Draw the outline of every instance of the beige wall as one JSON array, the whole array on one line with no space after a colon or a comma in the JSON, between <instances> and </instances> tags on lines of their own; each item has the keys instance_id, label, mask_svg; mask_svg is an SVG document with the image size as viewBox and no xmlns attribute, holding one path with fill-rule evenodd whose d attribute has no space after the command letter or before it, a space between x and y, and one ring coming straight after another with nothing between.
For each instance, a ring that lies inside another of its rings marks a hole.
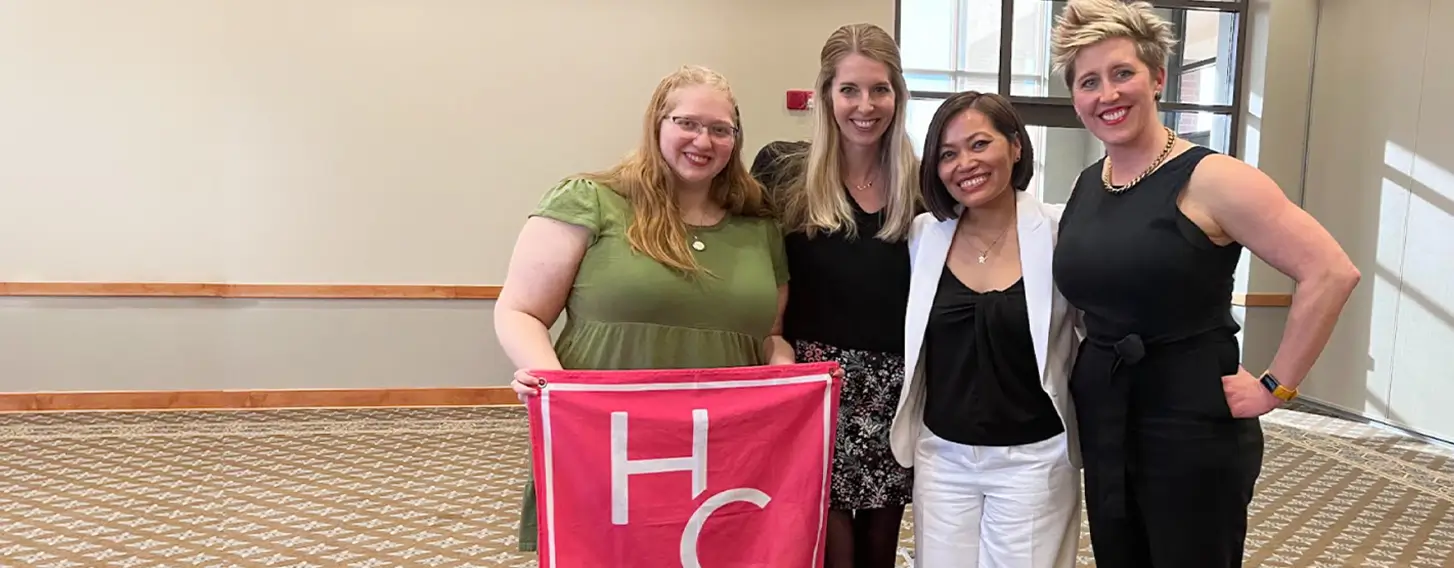
<instances>
[{"instance_id":1,"label":"beige wall","mask_svg":"<svg viewBox=\"0 0 1454 568\"><path fill-rule=\"evenodd\" d=\"M742 106L748 157L767 140L807 136L807 118L783 109L784 89L811 87L820 43L838 25L866 20L893 29L893 0L736 1L505 2L313 0L309 2L146 0L124 2L17 0L0 4L0 179L0 281L158 281L445 284L500 284L517 229L548 184L575 171L605 167L636 143L647 98L659 78L684 62L719 68L733 80ZM490 303L470 301L11 298L0 298L0 391L506 385L509 367L493 336Z\"/></svg>"},{"instance_id":2,"label":"beige wall","mask_svg":"<svg viewBox=\"0 0 1454 568\"><path fill-rule=\"evenodd\" d=\"M1305 392L1319 400L1448 440L1454 440L1454 238L1454 122L1447 106L1454 100L1454 70L1447 62L1454 49L1454 38L1441 25L1454 20L1454 5L1444 0L1401 0L1397 2L1368 2L1360 0L1322 0L1308 149L1305 206L1339 238L1365 276Z\"/></svg>"}]
</instances>

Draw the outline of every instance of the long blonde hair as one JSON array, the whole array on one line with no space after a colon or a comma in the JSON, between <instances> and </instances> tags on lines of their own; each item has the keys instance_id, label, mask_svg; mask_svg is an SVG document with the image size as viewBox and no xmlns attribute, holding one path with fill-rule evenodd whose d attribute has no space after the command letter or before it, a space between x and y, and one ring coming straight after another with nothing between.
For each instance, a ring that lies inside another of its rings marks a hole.
<instances>
[{"instance_id":1,"label":"long blonde hair","mask_svg":"<svg viewBox=\"0 0 1454 568\"><path fill-rule=\"evenodd\" d=\"M873 24L850 24L839 28L828 37L820 52L820 70L817 78L812 143L806 148L784 155L780 159L801 165L785 173L784 185L778 192L778 213L786 231L803 231L810 237L820 231L828 233L843 231L848 237L858 234L853 212L844 188L840 131L835 117L831 90L839 62L850 54L858 54L887 66L895 95L895 113L880 148L879 161L887 175L885 222L876 237L890 242L906 238L918 208L919 162L905 127L909 90L904 79L898 46L887 32Z\"/></svg>"},{"instance_id":2,"label":"long blonde hair","mask_svg":"<svg viewBox=\"0 0 1454 568\"><path fill-rule=\"evenodd\" d=\"M660 131L662 123L675 105L675 94L680 89L702 85L712 87L727 96L734 109L734 123L738 128L728 163L712 181L708 198L732 215L767 217L771 214L765 203L762 186L749 174L741 159L742 129L736 100L725 77L705 67L687 65L661 79L652 96L643 119L643 131L639 147L610 169L581 176L610 188L625 197L632 204L633 216L625 236L632 249L682 273L697 274L703 270L688 247L688 232L675 198L679 179L662 155L660 148Z\"/></svg>"}]
</instances>

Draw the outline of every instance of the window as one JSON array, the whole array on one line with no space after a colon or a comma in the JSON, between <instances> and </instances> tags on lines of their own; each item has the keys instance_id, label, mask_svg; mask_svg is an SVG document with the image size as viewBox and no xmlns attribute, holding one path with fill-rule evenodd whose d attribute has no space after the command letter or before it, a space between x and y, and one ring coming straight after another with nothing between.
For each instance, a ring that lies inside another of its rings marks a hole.
<instances>
[{"instance_id":1,"label":"window","mask_svg":"<svg viewBox=\"0 0 1454 568\"><path fill-rule=\"evenodd\" d=\"M1051 67L1050 35L1055 19L1066 3L1061 0L898 0L896 33L901 47L906 80L912 94L906 125L920 154L929 122L941 101L954 93L972 90L1008 95L1026 121L1036 153L1036 170L1031 189L1048 202L1063 202L1080 171L1104 155L1100 142L1084 130L1074 112L1064 80ZM1175 25L1179 41L1168 62L1168 82L1161 101L1162 121L1190 141L1235 155L1243 103L1240 93L1240 47L1245 40L1245 16L1248 0L1151 0L1162 16Z\"/></svg>"}]
</instances>

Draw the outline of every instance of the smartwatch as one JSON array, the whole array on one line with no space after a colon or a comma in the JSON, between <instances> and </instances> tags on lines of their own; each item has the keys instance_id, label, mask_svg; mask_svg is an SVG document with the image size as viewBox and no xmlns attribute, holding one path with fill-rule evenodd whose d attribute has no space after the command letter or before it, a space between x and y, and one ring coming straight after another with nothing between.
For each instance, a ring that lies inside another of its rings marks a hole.
<instances>
[{"instance_id":1,"label":"smartwatch","mask_svg":"<svg viewBox=\"0 0 1454 568\"><path fill-rule=\"evenodd\" d=\"M1281 384L1269 371L1265 371L1259 379L1262 385L1277 398L1285 402L1290 401L1298 395L1297 389L1289 389Z\"/></svg>"}]
</instances>

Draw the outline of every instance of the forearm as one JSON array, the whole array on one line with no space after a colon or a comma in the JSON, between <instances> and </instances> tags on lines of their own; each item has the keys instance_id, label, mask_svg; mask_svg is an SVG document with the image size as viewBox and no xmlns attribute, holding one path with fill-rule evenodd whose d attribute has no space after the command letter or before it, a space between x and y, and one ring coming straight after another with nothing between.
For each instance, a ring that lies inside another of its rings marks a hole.
<instances>
[{"instance_id":1,"label":"forearm","mask_svg":"<svg viewBox=\"0 0 1454 568\"><path fill-rule=\"evenodd\" d=\"M558 370L562 367L553 346L548 327L535 317L523 312L512 310L501 310L495 314L495 329L500 345L514 366L519 369Z\"/></svg>"},{"instance_id":2,"label":"forearm","mask_svg":"<svg viewBox=\"0 0 1454 568\"><path fill-rule=\"evenodd\" d=\"M1279 347L1268 370L1280 383L1289 388L1296 388L1306 377L1325 347L1347 300L1360 278L1356 269L1349 267L1339 270L1329 270L1317 277L1299 283L1293 297L1287 320Z\"/></svg>"},{"instance_id":3,"label":"forearm","mask_svg":"<svg viewBox=\"0 0 1454 568\"><path fill-rule=\"evenodd\" d=\"M791 364L795 363L795 355L791 345L782 335L772 335L767 337L764 343L764 351L766 355L767 363L772 365L783 364Z\"/></svg>"}]
</instances>

